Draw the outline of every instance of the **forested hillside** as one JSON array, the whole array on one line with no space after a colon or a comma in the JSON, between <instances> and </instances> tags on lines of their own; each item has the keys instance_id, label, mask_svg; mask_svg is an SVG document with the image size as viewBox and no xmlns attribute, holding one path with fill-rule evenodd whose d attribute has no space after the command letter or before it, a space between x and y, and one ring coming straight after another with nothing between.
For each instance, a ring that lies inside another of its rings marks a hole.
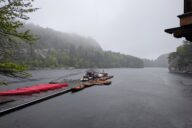
<instances>
[{"instance_id":1,"label":"forested hillside","mask_svg":"<svg viewBox=\"0 0 192 128\"><path fill-rule=\"evenodd\" d=\"M27 29L32 30L30 31L39 37L39 38L33 46L34 49L48 49L52 48L57 49L69 49L74 46L76 48L82 47L85 48L92 48L96 50L102 50L102 49L97 41L90 37L85 38L85 37L80 36L76 34L67 33L56 31L52 29L48 28L43 28L39 26L36 26L31 24L27 24L25 27L25 29Z\"/></svg>"},{"instance_id":2,"label":"forested hillside","mask_svg":"<svg viewBox=\"0 0 192 128\"><path fill-rule=\"evenodd\" d=\"M89 37L88 38L80 36L75 34L71 34L59 32L48 28L44 28L37 26L31 25L27 25L26 28L31 30L33 34L37 35L39 39L35 43L31 43L31 45L28 45L24 42L13 58L17 63L25 64L29 66L31 69L36 68L43 68L47 67L51 68L60 67L64 67L87 68L96 67L101 68L113 68L124 67L139 68L143 67L143 62L141 59L131 56L113 52L111 51L104 51L97 42L97 41Z\"/></svg>"},{"instance_id":3,"label":"forested hillside","mask_svg":"<svg viewBox=\"0 0 192 128\"><path fill-rule=\"evenodd\" d=\"M177 48L176 52L171 53L169 57L169 68L170 72L185 73L190 73L191 75L192 71L192 42L186 41L184 41L182 45L178 47Z\"/></svg>"},{"instance_id":4,"label":"forested hillside","mask_svg":"<svg viewBox=\"0 0 192 128\"><path fill-rule=\"evenodd\" d=\"M144 65L144 67L168 67L169 66L168 62L168 58L169 54L164 54L160 56L156 59L155 60L143 59Z\"/></svg>"}]
</instances>

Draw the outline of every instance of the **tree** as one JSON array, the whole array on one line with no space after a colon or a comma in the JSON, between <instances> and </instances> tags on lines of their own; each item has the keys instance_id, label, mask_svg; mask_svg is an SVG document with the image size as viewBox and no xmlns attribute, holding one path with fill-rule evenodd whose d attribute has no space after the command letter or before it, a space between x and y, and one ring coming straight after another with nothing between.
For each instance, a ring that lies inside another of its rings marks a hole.
<instances>
[{"instance_id":1,"label":"tree","mask_svg":"<svg viewBox=\"0 0 192 128\"><path fill-rule=\"evenodd\" d=\"M179 46L176 51L176 52L171 53L169 56L169 62L170 66L169 67L170 71L183 72L192 72L192 43L188 41L184 41L183 44L184 45Z\"/></svg>"},{"instance_id":2,"label":"tree","mask_svg":"<svg viewBox=\"0 0 192 128\"><path fill-rule=\"evenodd\" d=\"M22 77L22 78L30 76L29 74L25 72L26 68L26 66L17 64L11 59L11 57L16 49L18 48L22 39L22 42L28 42L30 45L31 41L33 41L37 39L36 37L31 34L29 30L25 31L21 29L24 25L24 21L29 19L30 18L26 15L29 13L36 11L37 9L32 7L33 0L0 0L0 74L12 77Z\"/></svg>"}]
</instances>

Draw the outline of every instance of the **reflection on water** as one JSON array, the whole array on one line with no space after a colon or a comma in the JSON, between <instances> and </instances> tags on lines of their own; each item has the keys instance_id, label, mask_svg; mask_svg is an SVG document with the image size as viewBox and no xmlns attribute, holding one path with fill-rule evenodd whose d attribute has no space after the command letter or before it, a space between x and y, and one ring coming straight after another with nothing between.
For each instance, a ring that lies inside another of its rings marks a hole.
<instances>
[{"instance_id":1,"label":"reflection on water","mask_svg":"<svg viewBox=\"0 0 192 128\"><path fill-rule=\"evenodd\" d=\"M5 128L13 127L30 128L38 127L55 128L65 127L68 128L98 128L102 127L107 128L128 128L126 127L135 128L192 128L192 99L191 95L192 85L192 81L191 77L169 73L167 69L161 68L146 68L144 69L106 69L105 71L115 76L112 80L114 82L109 86L95 86L83 90L74 94L68 93L35 105L2 117L0 119L0 127ZM48 81L52 80L61 76L62 76L64 71L56 71L44 71L47 73L40 72L43 74L37 73L40 77L44 74L49 77ZM81 74L73 76L74 79L80 78ZM52 76L47 75L48 73Z\"/></svg>"},{"instance_id":2,"label":"reflection on water","mask_svg":"<svg viewBox=\"0 0 192 128\"><path fill-rule=\"evenodd\" d=\"M79 78L84 70L42 70L38 71L37 70L29 72L34 76L32 78L28 79L10 79L9 86L0 86L0 91L14 89L22 87L30 86L41 83L58 82L68 83L69 85L69 87L67 88L52 90L40 93L36 93L32 95L28 95L4 96L0 96L0 110L3 110L12 107L32 101L46 96L60 91L68 89L72 87L73 87L79 83Z\"/></svg>"}]
</instances>

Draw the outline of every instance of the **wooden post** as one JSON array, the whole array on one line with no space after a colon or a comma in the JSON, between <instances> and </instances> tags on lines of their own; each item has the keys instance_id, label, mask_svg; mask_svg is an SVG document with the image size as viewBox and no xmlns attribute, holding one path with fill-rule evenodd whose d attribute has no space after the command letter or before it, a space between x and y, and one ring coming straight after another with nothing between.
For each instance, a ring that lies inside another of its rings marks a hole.
<instances>
[{"instance_id":1,"label":"wooden post","mask_svg":"<svg viewBox=\"0 0 192 128\"><path fill-rule=\"evenodd\" d=\"M180 26L192 25L192 0L184 0L184 14L183 14L177 17L181 18L180 19Z\"/></svg>"},{"instance_id":2,"label":"wooden post","mask_svg":"<svg viewBox=\"0 0 192 128\"><path fill-rule=\"evenodd\" d=\"M192 12L192 0L184 0L184 13L187 13Z\"/></svg>"},{"instance_id":3,"label":"wooden post","mask_svg":"<svg viewBox=\"0 0 192 128\"><path fill-rule=\"evenodd\" d=\"M192 0L184 0L184 14L178 16L180 20L180 27L173 28L167 29L164 31L170 34L171 34L175 35L173 36L177 38L185 37L187 40L192 42Z\"/></svg>"}]
</instances>

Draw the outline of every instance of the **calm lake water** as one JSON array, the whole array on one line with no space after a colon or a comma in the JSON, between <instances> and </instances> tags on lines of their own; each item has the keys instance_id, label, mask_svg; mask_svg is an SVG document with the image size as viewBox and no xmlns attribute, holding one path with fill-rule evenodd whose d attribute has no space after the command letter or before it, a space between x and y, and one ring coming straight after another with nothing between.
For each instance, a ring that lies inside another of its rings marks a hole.
<instances>
[{"instance_id":1,"label":"calm lake water","mask_svg":"<svg viewBox=\"0 0 192 128\"><path fill-rule=\"evenodd\" d=\"M59 96L32 106L26 108L1 117L0 118L0 128L74 128L192 128L192 77L188 76L169 73L166 68L146 68L142 69L106 69L105 71L115 76L112 80L112 84L109 86L93 86L77 93L70 93ZM76 79L83 75L84 70L53 70L45 71L32 71L34 78L30 81L22 82L18 82L8 87L1 87L0 89L3 90L9 88L14 88L44 82L49 82L49 81L67 77L71 79Z\"/></svg>"}]
</instances>

